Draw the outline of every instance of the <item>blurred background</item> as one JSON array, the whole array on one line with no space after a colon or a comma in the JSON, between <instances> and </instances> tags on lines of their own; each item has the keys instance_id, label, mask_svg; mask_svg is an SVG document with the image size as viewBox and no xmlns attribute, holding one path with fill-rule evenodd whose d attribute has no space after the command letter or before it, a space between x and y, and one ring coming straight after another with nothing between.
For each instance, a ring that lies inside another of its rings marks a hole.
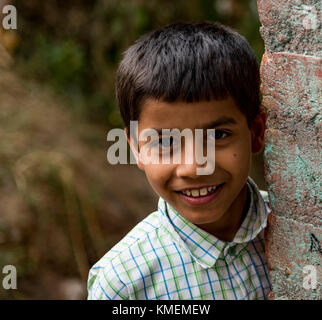
<instances>
[{"instance_id":1,"label":"blurred background","mask_svg":"<svg viewBox=\"0 0 322 320\"><path fill-rule=\"evenodd\" d=\"M86 299L86 282L89 268L131 229L137 222L156 209L157 197L149 187L144 174L133 165L110 165L106 160L107 145L106 136L109 129L123 126L114 95L114 75L123 51L144 33L166 24L178 21L197 21L201 20L218 21L234 28L248 39L260 63L264 49L259 29L256 0L68 0L36 0L20 1L0 0L0 299ZM2 12L3 5L13 4L17 10L17 30L3 30L1 21L6 16ZM2 270L5 265L14 265L17 269L17 290L4 290L2 286L3 275ZM254 166L251 174L261 189L265 189L262 155L254 157Z\"/></svg>"}]
</instances>

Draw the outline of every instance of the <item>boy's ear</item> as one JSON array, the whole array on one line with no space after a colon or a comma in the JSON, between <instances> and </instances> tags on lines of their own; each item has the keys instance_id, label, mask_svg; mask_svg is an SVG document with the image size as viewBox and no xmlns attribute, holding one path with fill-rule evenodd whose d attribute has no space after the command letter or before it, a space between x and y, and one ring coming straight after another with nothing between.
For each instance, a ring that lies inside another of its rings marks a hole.
<instances>
[{"instance_id":1,"label":"boy's ear","mask_svg":"<svg viewBox=\"0 0 322 320\"><path fill-rule=\"evenodd\" d=\"M128 128L124 128L125 136L126 134L127 141L134 156L138 167L139 169L144 170L143 168L143 164L140 160L139 153L139 147L137 142L135 141L133 141L133 139L130 135L127 129Z\"/></svg>"},{"instance_id":2,"label":"boy's ear","mask_svg":"<svg viewBox=\"0 0 322 320\"><path fill-rule=\"evenodd\" d=\"M261 152L264 146L264 137L266 126L266 121L267 117L266 110L261 105L260 109L251 126L252 144L252 153L256 154Z\"/></svg>"}]
</instances>

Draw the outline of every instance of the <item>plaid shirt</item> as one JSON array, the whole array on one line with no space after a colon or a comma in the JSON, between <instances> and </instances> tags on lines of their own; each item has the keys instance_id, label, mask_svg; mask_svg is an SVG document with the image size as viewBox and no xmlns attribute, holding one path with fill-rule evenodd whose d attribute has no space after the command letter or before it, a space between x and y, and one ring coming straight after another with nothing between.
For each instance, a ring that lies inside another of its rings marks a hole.
<instances>
[{"instance_id":1,"label":"plaid shirt","mask_svg":"<svg viewBox=\"0 0 322 320\"><path fill-rule=\"evenodd\" d=\"M88 280L88 299L128 300L187 299L228 299L233 300L242 299L265 299L271 289L267 271L264 242L264 230L267 221L268 207L265 203L263 197L267 200L267 193L259 190L254 182L249 177L247 183L250 194L250 207L245 218L232 241L228 242L223 241L194 225L179 214L160 197L157 211L152 213L142 221L91 268Z\"/></svg>"}]
</instances>

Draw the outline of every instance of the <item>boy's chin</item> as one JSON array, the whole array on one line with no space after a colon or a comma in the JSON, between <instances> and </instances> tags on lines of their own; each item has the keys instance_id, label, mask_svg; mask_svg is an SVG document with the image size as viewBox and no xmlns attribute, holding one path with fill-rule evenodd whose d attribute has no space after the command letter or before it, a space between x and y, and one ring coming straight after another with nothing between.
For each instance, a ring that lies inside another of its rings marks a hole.
<instances>
[{"instance_id":1,"label":"boy's chin","mask_svg":"<svg viewBox=\"0 0 322 320\"><path fill-rule=\"evenodd\" d=\"M202 225L216 224L221 219L223 215L222 212L221 212L217 210L212 210L208 215L205 211L200 217L200 210L198 216L194 216L194 214L189 214L185 213L181 214L188 220L194 224L199 226L202 227Z\"/></svg>"},{"instance_id":2,"label":"boy's chin","mask_svg":"<svg viewBox=\"0 0 322 320\"><path fill-rule=\"evenodd\" d=\"M192 223L196 225L211 224L218 222L223 216L225 212L221 209L215 206L211 206L207 208L197 207L188 207L185 205L181 204L179 205L175 205L177 204L172 205L170 204L172 208L176 210L179 214Z\"/></svg>"}]
</instances>

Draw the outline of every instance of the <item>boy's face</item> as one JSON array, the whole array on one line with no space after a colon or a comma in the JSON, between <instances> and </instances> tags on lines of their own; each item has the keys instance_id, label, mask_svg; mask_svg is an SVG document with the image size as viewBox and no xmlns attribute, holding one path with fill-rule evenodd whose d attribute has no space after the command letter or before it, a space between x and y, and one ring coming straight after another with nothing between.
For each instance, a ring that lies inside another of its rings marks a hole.
<instances>
[{"instance_id":1,"label":"boy's face","mask_svg":"<svg viewBox=\"0 0 322 320\"><path fill-rule=\"evenodd\" d=\"M138 123L138 133L145 129L153 128L158 130L164 128L170 129L177 128L181 131L189 127L194 133L196 129L205 129L204 140L206 136L206 128L215 129L215 171L210 175L198 175L196 170L199 165L194 157L192 164L185 164L183 160L181 164L145 164L138 160L138 167L145 171L148 180L155 191L159 195L183 216L188 220L211 233L230 231L239 223L246 200L246 182L250 169L252 152L258 152L262 149L266 115L262 109L250 128L248 127L246 118L241 112L232 98L222 100L216 100L191 103L180 102L168 103L158 100L149 99L142 106ZM183 138L181 150L184 161L185 143ZM144 143L139 141L139 150L142 150ZM208 126L216 122L215 126ZM209 188L217 186L215 190Z\"/></svg>"}]
</instances>

